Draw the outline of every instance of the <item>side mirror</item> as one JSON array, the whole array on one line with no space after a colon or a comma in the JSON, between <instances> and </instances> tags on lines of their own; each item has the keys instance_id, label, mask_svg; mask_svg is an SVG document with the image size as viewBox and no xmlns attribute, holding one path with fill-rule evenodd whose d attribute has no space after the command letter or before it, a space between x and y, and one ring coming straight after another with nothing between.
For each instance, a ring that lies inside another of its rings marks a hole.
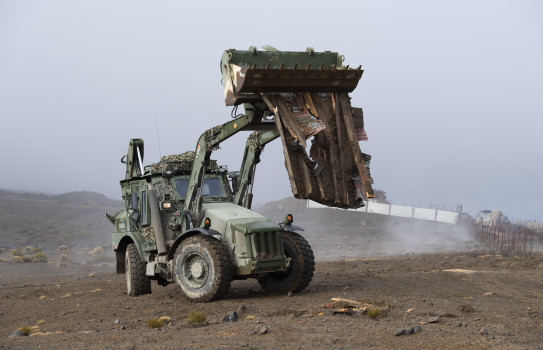
<instances>
[{"instance_id":1,"label":"side mirror","mask_svg":"<svg viewBox=\"0 0 543 350\"><path fill-rule=\"evenodd\" d=\"M236 189L238 185L239 172L235 171L237 172L230 172L228 175L228 176L231 180L232 184L232 189Z\"/></svg>"}]
</instances>

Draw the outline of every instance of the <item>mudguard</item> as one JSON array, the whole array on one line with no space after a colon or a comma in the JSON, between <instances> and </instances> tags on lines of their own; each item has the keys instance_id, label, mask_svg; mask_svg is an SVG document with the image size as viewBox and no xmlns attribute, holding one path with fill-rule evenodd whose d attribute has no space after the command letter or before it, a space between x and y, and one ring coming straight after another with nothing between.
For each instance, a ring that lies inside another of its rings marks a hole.
<instances>
[{"instance_id":1,"label":"mudguard","mask_svg":"<svg viewBox=\"0 0 543 350\"><path fill-rule=\"evenodd\" d=\"M284 231L292 232L301 231L305 231L304 229L296 225L290 224L281 224L281 228L282 227Z\"/></svg>"},{"instance_id":2,"label":"mudguard","mask_svg":"<svg viewBox=\"0 0 543 350\"><path fill-rule=\"evenodd\" d=\"M206 229L202 227L196 227L198 228L193 228L185 231L180 235L176 238L169 250L168 255L168 260L172 260L178 246L187 238L199 234L209 236L218 236L216 235L223 236L220 232L210 228Z\"/></svg>"}]
</instances>

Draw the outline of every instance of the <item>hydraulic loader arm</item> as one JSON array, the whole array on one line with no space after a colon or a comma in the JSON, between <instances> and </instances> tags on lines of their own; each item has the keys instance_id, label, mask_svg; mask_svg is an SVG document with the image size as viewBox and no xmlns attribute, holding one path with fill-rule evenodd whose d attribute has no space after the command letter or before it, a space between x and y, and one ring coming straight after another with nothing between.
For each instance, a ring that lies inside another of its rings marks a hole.
<instances>
[{"instance_id":1,"label":"hydraulic loader arm","mask_svg":"<svg viewBox=\"0 0 543 350\"><path fill-rule=\"evenodd\" d=\"M198 226L200 221L199 214L201 210L201 196L197 196L200 189L203 183L203 179L204 171L210 160L210 156L212 152L219 144L245 128L252 120L252 115L243 115L226 123L212 128L204 132L199 138L195 152L196 153L189 182L188 189L184 204L184 210L190 212L194 221L194 226Z\"/></svg>"},{"instance_id":2,"label":"hydraulic loader arm","mask_svg":"<svg viewBox=\"0 0 543 350\"><path fill-rule=\"evenodd\" d=\"M237 184L234 189L234 203L238 205L251 209L252 197L252 190L254 182L254 177L256 169L256 165L260 162L260 156L266 144L278 138L280 134L276 128L275 130L261 131L257 131L250 135L248 139L244 154Z\"/></svg>"},{"instance_id":3,"label":"hydraulic loader arm","mask_svg":"<svg viewBox=\"0 0 543 350\"><path fill-rule=\"evenodd\" d=\"M144 143L142 139L130 139L128 151L126 155L122 157L121 162L126 164L126 170L125 179L129 179L133 177L138 177L143 175L143 167L142 163L144 154Z\"/></svg>"}]
</instances>

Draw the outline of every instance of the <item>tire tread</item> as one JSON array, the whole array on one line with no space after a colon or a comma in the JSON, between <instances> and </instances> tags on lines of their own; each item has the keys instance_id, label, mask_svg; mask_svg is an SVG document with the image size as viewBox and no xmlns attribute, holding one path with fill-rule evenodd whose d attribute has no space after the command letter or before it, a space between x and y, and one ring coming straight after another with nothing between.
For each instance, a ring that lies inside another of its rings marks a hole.
<instances>
[{"instance_id":1,"label":"tire tread","mask_svg":"<svg viewBox=\"0 0 543 350\"><path fill-rule=\"evenodd\" d=\"M150 278L146 274L146 263L141 260L139 253L134 243L127 244L127 251L129 255L130 265L134 272L132 276L133 288L133 294L130 296L138 296L151 293L151 287ZM132 271L125 271L125 273L132 273Z\"/></svg>"}]
</instances>

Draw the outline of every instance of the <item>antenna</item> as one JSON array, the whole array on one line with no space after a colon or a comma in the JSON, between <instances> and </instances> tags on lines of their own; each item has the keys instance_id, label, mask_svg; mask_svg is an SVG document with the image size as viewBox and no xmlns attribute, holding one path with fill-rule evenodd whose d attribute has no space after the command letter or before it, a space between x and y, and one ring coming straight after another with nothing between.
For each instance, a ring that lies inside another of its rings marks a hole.
<instances>
[{"instance_id":1,"label":"antenna","mask_svg":"<svg viewBox=\"0 0 543 350\"><path fill-rule=\"evenodd\" d=\"M162 158L160 142L160 137L159 133L158 120L156 109L156 102L153 102L155 118L156 126L157 137L159 150L159 154L160 158Z\"/></svg>"}]
</instances>

